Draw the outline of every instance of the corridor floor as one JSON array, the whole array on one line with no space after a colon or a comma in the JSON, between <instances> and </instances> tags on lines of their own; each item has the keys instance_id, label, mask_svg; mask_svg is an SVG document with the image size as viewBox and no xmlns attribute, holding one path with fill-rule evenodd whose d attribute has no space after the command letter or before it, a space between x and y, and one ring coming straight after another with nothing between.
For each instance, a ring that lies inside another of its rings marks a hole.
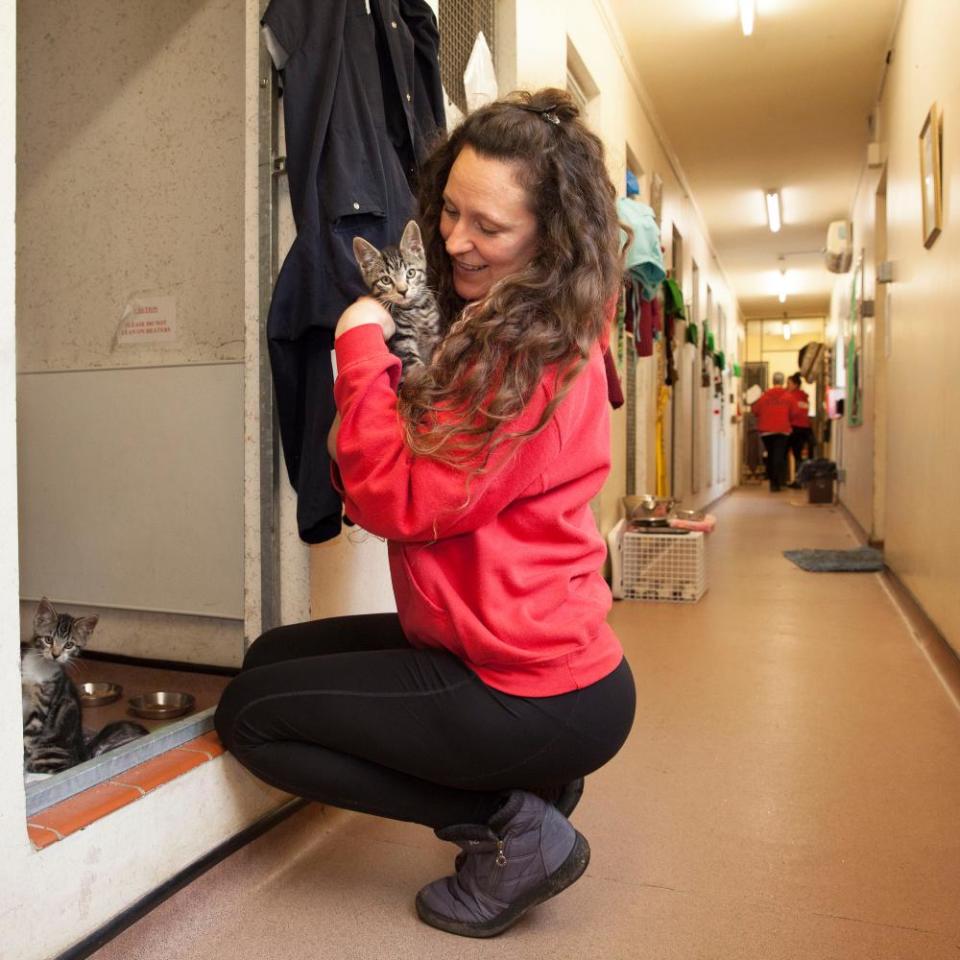
<instances>
[{"instance_id":1,"label":"corridor floor","mask_svg":"<svg viewBox=\"0 0 960 960\"><path fill-rule=\"evenodd\" d=\"M455 850L424 828L310 806L202 876L95 954L96 960L230 960L440 958L720 960L960 960L960 714L876 574L806 574L781 557L785 548L855 546L854 537L839 508L800 506L800 498L753 489L736 492L718 505L719 525L708 546L709 593L696 605L618 602L611 615L638 680L638 710L631 738L616 760L592 777L573 820L590 841L594 857L581 881L492 942L454 938L419 923L412 901L418 887L450 870Z\"/></svg>"}]
</instances>

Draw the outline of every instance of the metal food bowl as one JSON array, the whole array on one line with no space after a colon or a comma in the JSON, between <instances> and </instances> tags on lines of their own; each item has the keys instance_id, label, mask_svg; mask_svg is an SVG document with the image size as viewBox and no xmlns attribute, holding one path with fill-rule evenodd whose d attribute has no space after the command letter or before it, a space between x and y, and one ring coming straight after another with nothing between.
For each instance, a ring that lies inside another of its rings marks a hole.
<instances>
[{"instance_id":1,"label":"metal food bowl","mask_svg":"<svg viewBox=\"0 0 960 960\"><path fill-rule=\"evenodd\" d=\"M181 692L157 691L129 698L128 702L133 713L138 716L151 719L167 719L184 715L193 710L195 706L195 699L193 695Z\"/></svg>"},{"instance_id":2,"label":"metal food bowl","mask_svg":"<svg viewBox=\"0 0 960 960\"><path fill-rule=\"evenodd\" d=\"M120 698L123 689L121 685L109 682L86 682L78 685L78 693L82 706L101 706L114 702Z\"/></svg>"},{"instance_id":3,"label":"metal food bowl","mask_svg":"<svg viewBox=\"0 0 960 960\"><path fill-rule=\"evenodd\" d=\"M671 515L672 509L678 500L666 497L662 498L649 495L624 497L622 501L629 520L643 522L660 521L665 524Z\"/></svg>"},{"instance_id":4,"label":"metal food bowl","mask_svg":"<svg viewBox=\"0 0 960 960\"><path fill-rule=\"evenodd\" d=\"M705 519L705 512L701 510L676 510L673 515L675 518L687 521L701 521Z\"/></svg>"}]
</instances>

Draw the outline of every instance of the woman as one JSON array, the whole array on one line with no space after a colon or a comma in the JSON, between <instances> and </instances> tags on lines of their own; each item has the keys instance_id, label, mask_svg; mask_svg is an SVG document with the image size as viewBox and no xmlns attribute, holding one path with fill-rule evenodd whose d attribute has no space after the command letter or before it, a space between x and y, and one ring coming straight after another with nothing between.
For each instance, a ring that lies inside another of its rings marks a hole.
<instances>
[{"instance_id":1,"label":"woman","mask_svg":"<svg viewBox=\"0 0 960 960\"><path fill-rule=\"evenodd\" d=\"M751 409L756 418L756 427L767 453L766 469L770 492L779 492L787 481L787 452L791 429L790 419L793 402L789 393L784 387L784 373L775 371L772 379L773 385L762 394L752 405Z\"/></svg>"},{"instance_id":2,"label":"woman","mask_svg":"<svg viewBox=\"0 0 960 960\"><path fill-rule=\"evenodd\" d=\"M607 388L601 348L620 271L613 189L604 168L601 143L577 120L577 109L563 91L547 90L494 103L473 113L434 154L421 174L421 220L428 260L445 316L454 318L430 365L409 374L396 394L401 362L386 349L393 322L378 302L364 297L345 311L336 330L338 425L330 435L336 478L351 519L387 540L398 613L345 617L279 628L258 639L219 704L216 727L231 752L257 776L288 791L344 808L425 824L462 848L452 875L423 887L415 901L420 918L436 927L466 936L491 937L576 880L588 864L589 846L566 818L579 799L583 777L606 763L625 741L634 716L635 688L619 642L605 621L611 596L598 571L606 553L589 506L610 469Z\"/></svg>"},{"instance_id":3,"label":"woman","mask_svg":"<svg viewBox=\"0 0 960 960\"><path fill-rule=\"evenodd\" d=\"M816 443L809 413L809 399L802 385L802 375L798 372L789 377L788 391L792 401L790 412L791 435L788 442L794 458L794 474L796 478L803 460L804 447L807 447L808 458L813 459L816 454ZM800 483L796 479L789 486L796 488L800 487Z\"/></svg>"}]
</instances>

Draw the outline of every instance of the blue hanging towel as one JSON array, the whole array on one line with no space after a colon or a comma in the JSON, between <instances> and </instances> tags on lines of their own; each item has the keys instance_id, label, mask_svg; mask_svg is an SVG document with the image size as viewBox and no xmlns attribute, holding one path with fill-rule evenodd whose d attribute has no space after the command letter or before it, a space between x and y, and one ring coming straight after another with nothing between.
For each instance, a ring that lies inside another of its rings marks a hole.
<instances>
[{"instance_id":1,"label":"blue hanging towel","mask_svg":"<svg viewBox=\"0 0 960 960\"><path fill-rule=\"evenodd\" d=\"M617 211L620 222L630 227L633 232L633 238L626 252L626 268L641 285L644 299L651 300L656 296L657 290L666 276L660 245L660 232L652 208L636 199L620 198L617 202ZM626 243L626 233L621 233L621 240Z\"/></svg>"}]
</instances>

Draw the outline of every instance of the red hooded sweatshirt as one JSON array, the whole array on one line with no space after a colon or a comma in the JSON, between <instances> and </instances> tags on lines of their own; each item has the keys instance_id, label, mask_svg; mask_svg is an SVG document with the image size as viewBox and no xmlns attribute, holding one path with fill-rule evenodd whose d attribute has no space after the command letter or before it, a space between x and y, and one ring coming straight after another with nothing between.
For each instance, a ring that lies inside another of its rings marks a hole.
<instances>
[{"instance_id":1,"label":"red hooded sweatshirt","mask_svg":"<svg viewBox=\"0 0 960 960\"><path fill-rule=\"evenodd\" d=\"M756 417L757 431L762 434L767 433L780 433L788 435L792 432L791 421L791 410L794 404L791 394L784 388L780 386L774 386L765 391L762 395L752 406L752 411Z\"/></svg>"},{"instance_id":2,"label":"red hooded sweatshirt","mask_svg":"<svg viewBox=\"0 0 960 960\"><path fill-rule=\"evenodd\" d=\"M622 646L606 621L612 594L599 572L606 549L588 504L601 488L610 466L608 387L601 346L594 345L588 362L544 429L519 444L507 442L497 447L485 472L473 476L467 490L465 471L411 453L404 441L395 396L402 365L388 350L376 323L350 329L335 341L338 369L334 395L341 418L333 482L344 497L346 513L363 528L387 539L392 580L401 624L412 646L445 648L460 658L487 684L510 694L535 697L556 695L593 684L614 670L622 658ZM506 426L510 432L534 427L556 389L556 370L550 368L519 418Z\"/></svg>"},{"instance_id":3,"label":"red hooded sweatshirt","mask_svg":"<svg viewBox=\"0 0 960 960\"><path fill-rule=\"evenodd\" d=\"M811 426L811 419L809 413L809 399L807 394L801 387L789 390L792 402L790 417L791 426L795 428L803 428Z\"/></svg>"}]
</instances>

